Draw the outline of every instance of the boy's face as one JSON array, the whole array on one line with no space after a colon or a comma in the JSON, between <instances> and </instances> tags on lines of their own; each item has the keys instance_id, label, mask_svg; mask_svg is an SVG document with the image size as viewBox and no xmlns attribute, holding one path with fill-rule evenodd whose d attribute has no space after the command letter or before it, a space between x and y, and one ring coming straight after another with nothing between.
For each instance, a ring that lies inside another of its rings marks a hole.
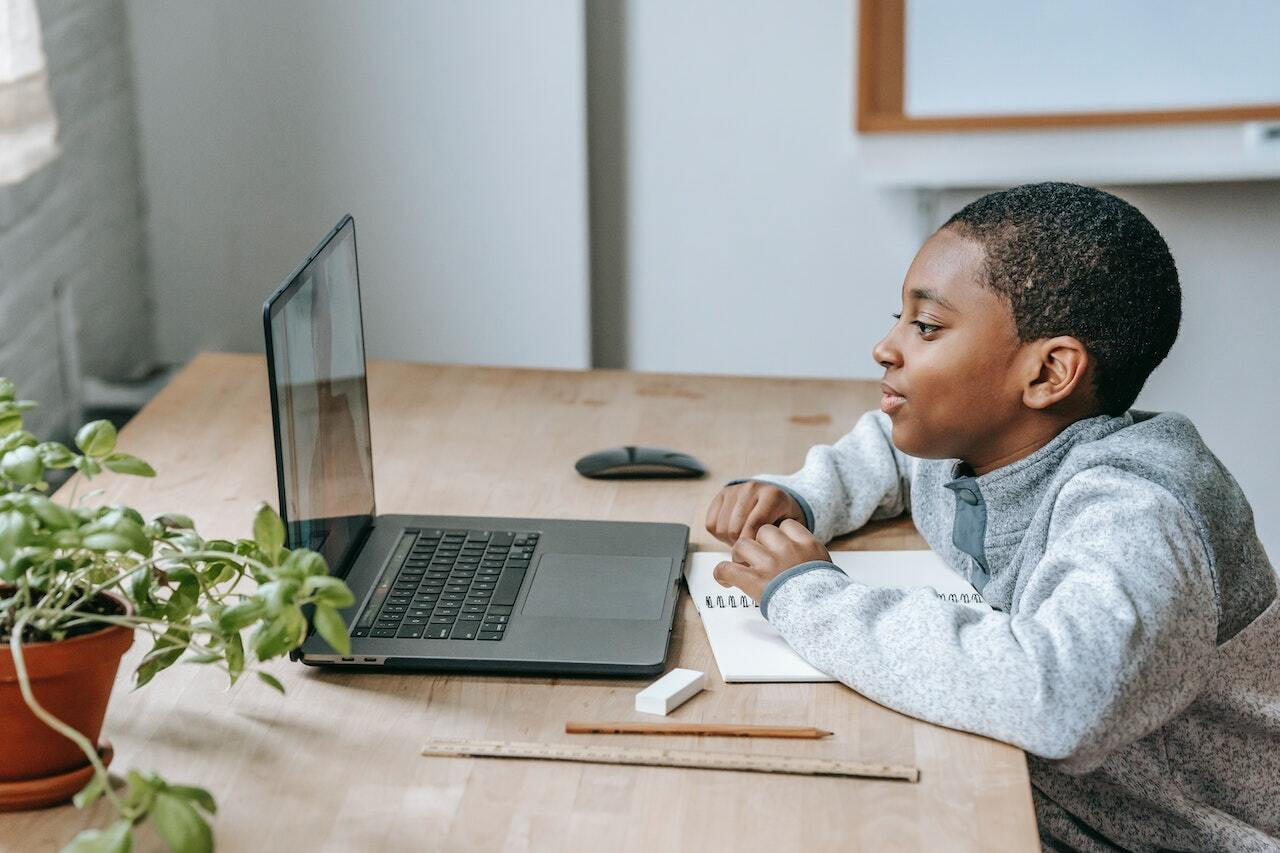
<instances>
[{"instance_id":1,"label":"boy's face","mask_svg":"<svg viewBox=\"0 0 1280 853\"><path fill-rule=\"evenodd\" d=\"M1014 369L1021 346L1009 306L994 292L981 284L983 247L944 229L928 239L912 262L903 285L901 317L873 350L873 358L885 368L881 408L893 421L893 443L905 454L923 458L956 458L972 463L995 452L995 440L1009 432L1009 426L1026 411L1022 403L1022 384Z\"/></svg>"}]
</instances>

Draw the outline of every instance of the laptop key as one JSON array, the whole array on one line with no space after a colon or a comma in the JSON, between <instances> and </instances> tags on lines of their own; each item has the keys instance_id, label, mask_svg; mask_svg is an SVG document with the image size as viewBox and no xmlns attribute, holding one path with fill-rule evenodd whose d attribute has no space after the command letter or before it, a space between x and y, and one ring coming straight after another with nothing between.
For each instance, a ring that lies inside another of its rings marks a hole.
<instances>
[{"instance_id":1,"label":"laptop key","mask_svg":"<svg viewBox=\"0 0 1280 853\"><path fill-rule=\"evenodd\" d=\"M477 634L477 640L501 640L504 635L500 632L480 630Z\"/></svg>"},{"instance_id":2,"label":"laptop key","mask_svg":"<svg viewBox=\"0 0 1280 853\"><path fill-rule=\"evenodd\" d=\"M407 626L399 630L396 635L397 638L420 638L424 630L424 626L418 625Z\"/></svg>"},{"instance_id":3,"label":"laptop key","mask_svg":"<svg viewBox=\"0 0 1280 853\"><path fill-rule=\"evenodd\" d=\"M424 638L439 639L447 639L452 628L448 625L433 625L428 627L424 633Z\"/></svg>"},{"instance_id":4,"label":"laptop key","mask_svg":"<svg viewBox=\"0 0 1280 853\"><path fill-rule=\"evenodd\" d=\"M525 568L508 568L499 581L493 595L493 603L498 605L509 606L514 604L525 575Z\"/></svg>"},{"instance_id":5,"label":"laptop key","mask_svg":"<svg viewBox=\"0 0 1280 853\"><path fill-rule=\"evenodd\" d=\"M457 618L453 616L446 616L436 615L431 617L428 624L435 625L453 625Z\"/></svg>"},{"instance_id":6,"label":"laptop key","mask_svg":"<svg viewBox=\"0 0 1280 853\"><path fill-rule=\"evenodd\" d=\"M512 607L508 606L495 605L489 608L489 613L496 615L502 614L503 615L511 613Z\"/></svg>"},{"instance_id":7,"label":"laptop key","mask_svg":"<svg viewBox=\"0 0 1280 853\"><path fill-rule=\"evenodd\" d=\"M450 639L458 639L473 640L478 632L477 628L471 623L460 623L453 628L450 634Z\"/></svg>"},{"instance_id":8,"label":"laptop key","mask_svg":"<svg viewBox=\"0 0 1280 853\"><path fill-rule=\"evenodd\" d=\"M483 614L487 608L483 605L478 605L468 604L463 607L463 613L476 613Z\"/></svg>"},{"instance_id":9,"label":"laptop key","mask_svg":"<svg viewBox=\"0 0 1280 853\"><path fill-rule=\"evenodd\" d=\"M396 629L376 628L371 631L371 636L377 638L394 638L397 632Z\"/></svg>"}]
</instances>

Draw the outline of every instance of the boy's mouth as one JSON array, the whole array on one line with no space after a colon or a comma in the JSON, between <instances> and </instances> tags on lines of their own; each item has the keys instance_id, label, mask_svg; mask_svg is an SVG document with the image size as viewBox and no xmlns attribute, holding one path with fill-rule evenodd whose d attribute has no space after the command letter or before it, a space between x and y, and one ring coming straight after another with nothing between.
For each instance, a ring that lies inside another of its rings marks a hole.
<instances>
[{"instance_id":1,"label":"boy's mouth","mask_svg":"<svg viewBox=\"0 0 1280 853\"><path fill-rule=\"evenodd\" d=\"M891 415L900 408L907 399L891 386L886 383L881 383L882 397L880 404L881 411L887 414Z\"/></svg>"}]
</instances>

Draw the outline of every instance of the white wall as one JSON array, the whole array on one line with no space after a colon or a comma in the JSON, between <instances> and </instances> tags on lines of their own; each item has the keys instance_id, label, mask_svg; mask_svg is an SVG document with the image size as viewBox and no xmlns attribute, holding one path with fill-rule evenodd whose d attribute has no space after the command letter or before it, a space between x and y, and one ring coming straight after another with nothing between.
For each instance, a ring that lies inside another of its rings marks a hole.
<instances>
[{"instance_id":1,"label":"white wall","mask_svg":"<svg viewBox=\"0 0 1280 853\"><path fill-rule=\"evenodd\" d=\"M783 375L868 376L875 372L869 352L896 306L902 275L916 248L916 214L912 193L870 189L857 179L851 86L852 4L844 0L795 3L718 1L691 3L643 0L628 3L629 98L629 316L630 366L640 369Z\"/></svg>"},{"instance_id":2,"label":"white wall","mask_svg":"<svg viewBox=\"0 0 1280 853\"><path fill-rule=\"evenodd\" d=\"M803 3L634 0L628 4L629 108L626 120L629 171L626 333L634 369L871 378L881 373L868 354L897 308L902 277L919 243L923 221L908 192L873 189L858 176L852 118L853 4L840 0ZM1271 324L1280 309L1280 182L1125 188L1115 190L1145 211L1166 236L1179 265L1184 287L1184 323L1181 338L1138 402L1139 407L1180 410L1192 418L1251 498L1263 539L1272 555L1280 555L1280 463L1272 437L1280 414L1280 365ZM945 193L936 213L946 216L978 193Z\"/></svg>"},{"instance_id":3,"label":"white wall","mask_svg":"<svg viewBox=\"0 0 1280 853\"><path fill-rule=\"evenodd\" d=\"M204 349L261 350L261 302L345 211L356 215L370 357L583 367L588 357L583 55L581 0L548 0L534 4L486 4L443 1L366 3L229 0L208 3L128 0L136 75L159 355L177 363Z\"/></svg>"}]
</instances>

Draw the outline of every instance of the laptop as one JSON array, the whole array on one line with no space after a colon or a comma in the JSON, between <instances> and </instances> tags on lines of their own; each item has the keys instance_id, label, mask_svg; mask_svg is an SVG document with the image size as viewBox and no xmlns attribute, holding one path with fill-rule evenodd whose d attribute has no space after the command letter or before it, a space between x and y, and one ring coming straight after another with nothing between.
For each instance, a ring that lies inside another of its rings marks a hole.
<instances>
[{"instance_id":1,"label":"laptop","mask_svg":"<svg viewBox=\"0 0 1280 853\"><path fill-rule=\"evenodd\" d=\"M311 665L534 674L621 676L658 674L664 670L689 535L687 525L442 515L378 515L376 508L355 226L348 214L263 305L280 506L290 548L305 547L318 551L355 594L356 604L342 612L352 637L350 655L340 655L313 630L293 657ZM431 477L430 470L413 470L414 478Z\"/></svg>"}]
</instances>

